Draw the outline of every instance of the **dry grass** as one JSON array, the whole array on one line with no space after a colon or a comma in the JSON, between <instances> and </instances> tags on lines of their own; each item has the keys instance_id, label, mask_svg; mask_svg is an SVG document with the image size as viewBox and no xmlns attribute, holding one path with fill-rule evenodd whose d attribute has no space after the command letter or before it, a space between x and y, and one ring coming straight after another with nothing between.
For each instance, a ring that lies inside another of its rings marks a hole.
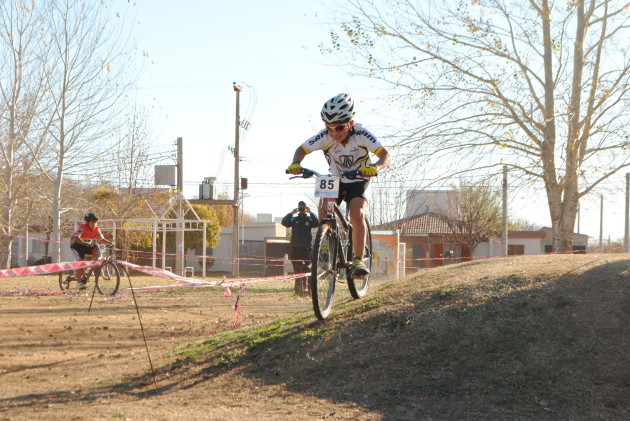
<instances>
[{"instance_id":1,"label":"dry grass","mask_svg":"<svg viewBox=\"0 0 630 421\"><path fill-rule=\"evenodd\" d=\"M275 321L199 339L190 334L187 344L161 356L162 365L157 371L157 389L148 374L87 388L79 395L81 408L73 407L74 419L245 419L292 420L315 419L358 420L630 420L630 257L626 255L578 255L574 256L534 256L471 262L434 269L373 289L364 300L339 300L327 322L317 322L309 310ZM30 413L16 412L29 399L26 395L4 400L6 419L52 419L57 415L53 391L47 393L49 406L32 408ZM246 298L253 308L254 296ZM101 403L106 395L108 410Z\"/></svg>"},{"instance_id":2,"label":"dry grass","mask_svg":"<svg viewBox=\"0 0 630 421\"><path fill-rule=\"evenodd\" d=\"M288 321L252 335L258 341L252 346L252 337L241 337L227 349L217 343L210 344L204 357L198 360L205 374L227 370L260 380L265 384L280 385L293 392L364 407L369 413L381 413L383 419L532 419L598 420L630 418L630 369L627 364L630 345L630 261L627 256L580 256L525 257L474 262L432 270L389 285L367 299L337 309L332 319L325 322ZM190 366L175 370L182 376L194 376Z\"/></svg>"}]
</instances>

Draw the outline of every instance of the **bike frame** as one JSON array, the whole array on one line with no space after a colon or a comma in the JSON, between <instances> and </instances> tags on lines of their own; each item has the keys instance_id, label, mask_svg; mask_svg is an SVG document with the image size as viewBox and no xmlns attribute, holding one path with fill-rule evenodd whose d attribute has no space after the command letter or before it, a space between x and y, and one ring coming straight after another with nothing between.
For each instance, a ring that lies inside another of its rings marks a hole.
<instances>
[{"instance_id":1,"label":"bike frame","mask_svg":"<svg viewBox=\"0 0 630 421\"><path fill-rule=\"evenodd\" d=\"M321 220L316 236L311 259L311 274L309 282L314 311L317 318L321 320L326 319L331 311L336 284L340 276L340 269L345 269L347 284L352 298L358 299L364 296L367 292L369 284L369 275L356 277L353 276L352 224L349 219L349 205L346 204L345 215L338 206L336 201L339 194L332 197L329 195L330 191L326 191L321 195L322 199L319 208L320 214L326 210L326 217ZM372 240L368 223L367 227L368 231L365 255L368 260L367 266L371 268ZM309 178L315 175L322 178L322 175L312 170L303 168L300 176L295 176L290 178ZM356 178L358 170L351 170L338 175L326 176L333 178L337 177ZM327 187L320 184L316 189L316 193Z\"/></svg>"},{"instance_id":2,"label":"bike frame","mask_svg":"<svg viewBox=\"0 0 630 421\"><path fill-rule=\"evenodd\" d=\"M351 242L352 230L352 226L348 219L347 213L348 213L347 204L346 207L346 215L343 214L336 202L335 198L325 198L326 203L327 217L322 220L321 223L328 223L332 224L332 231L335 244L335 249L333 252L332 269L336 270L339 268L348 268L351 264L348 254L347 244L342 244L339 224L347 235L349 243Z\"/></svg>"}]
</instances>

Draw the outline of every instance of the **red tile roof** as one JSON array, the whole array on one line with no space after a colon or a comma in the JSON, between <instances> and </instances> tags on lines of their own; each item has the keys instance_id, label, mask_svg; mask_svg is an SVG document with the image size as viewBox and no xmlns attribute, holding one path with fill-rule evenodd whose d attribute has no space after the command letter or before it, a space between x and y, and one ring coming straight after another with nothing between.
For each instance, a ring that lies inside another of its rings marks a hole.
<instances>
[{"instance_id":1,"label":"red tile roof","mask_svg":"<svg viewBox=\"0 0 630 421\"><path fill-rule=\"evenodd\" d=\"M447 222L447 217L431 212L430 212L401 219L383 224L373 227L374 230L394 230L398 229L402 235L409 234L450 234L452 231Z\"/></svg>"},{"instance_id":2,"label":"red tile roof","mask_svg":"<svg viewBox=\"0 0 630 421\"><path fill-rule=\"evenodd\" d=\"M453 232L447 221L449 221L449 217L432 212L428 212L390 222L373 227L373 230L400 230L400 235L427 234L452 234ZM538 231L508 231L508 238L545 238L545 232L542 230ZM500 232L496 231L493 236L500 236Z\"/></svg>"}]
</instances>

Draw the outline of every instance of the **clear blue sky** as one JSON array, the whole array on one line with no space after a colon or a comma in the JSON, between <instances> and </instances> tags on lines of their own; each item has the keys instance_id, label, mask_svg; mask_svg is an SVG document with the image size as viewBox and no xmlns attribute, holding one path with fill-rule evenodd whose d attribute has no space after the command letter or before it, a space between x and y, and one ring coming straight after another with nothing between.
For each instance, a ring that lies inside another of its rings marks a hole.
<instances>
[{"instance_id":1,"label":"clear blue sky","mask_svg":"<svg viewBox=\"0 0 630 421\"><path fill-rule=\"evenodd\" d=\"M397 113L377 99L384 94L373 81L350 76L342 69L330 63L331 58L321 55L317 46L329 36L325 25L329 0L318 2L306 0L236 0L229 2L210 0L139 0L135 8L139 49L148 52L150 61L139 85L138 98L154 109L156 141L163 146L173 144L177 137L183 137L185 194L190 198L198 193L198 185L206 176L218 176L220 185L232 195L233 157L227 150L235 141L235 95L231 83L236 82L244 87L241 96L241 118L251 122L250 130L241 131L241 175L250 181L244 208L248 214L271 213L276 217L284 215L306 194L311 194L311 185L302 182L289 185L284 171L296 147L320 128L319 110L324 101L340 92L349 92L358 102L357 121L364 122L374 129ZM611 235L613 240L623 235L623 173L616 192L605 197L604 239ZM537 199L523 198L512 205L511 214L545 225L550 225L543 193ZM599 196L582 202L581 231L593 237L599 237ZM305 165L325 171L324 158L319 154L305 158Z\"/></svg>"}]
</instances>

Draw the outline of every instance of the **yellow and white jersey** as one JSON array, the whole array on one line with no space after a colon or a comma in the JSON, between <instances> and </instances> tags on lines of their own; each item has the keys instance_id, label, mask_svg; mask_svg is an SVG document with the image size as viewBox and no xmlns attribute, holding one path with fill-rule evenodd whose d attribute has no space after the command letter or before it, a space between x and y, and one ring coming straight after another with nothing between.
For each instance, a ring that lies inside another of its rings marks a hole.
<instances>
[{"instance_id":1,"label":"yellow and white jersey","mask_svg":"<svg viewBox=\"0 0 630 421\"><path fill-rule=\"evenodd\" d=\"M327 129L322 130L314 136L305 141L301 146L307 154L319 150L323 151L329 165L329 170L332 175L337 175L346 171L358 169L364 164L367 166L371 164L370 153L377 154L383 147L378 139L360 123L355 123L353 127L352 132L346 144L338 143L330 136ZM344 183L358 182L367 180L367 178L359 177L354 180L343 180Z\"/></svg>"}]
</instances>

